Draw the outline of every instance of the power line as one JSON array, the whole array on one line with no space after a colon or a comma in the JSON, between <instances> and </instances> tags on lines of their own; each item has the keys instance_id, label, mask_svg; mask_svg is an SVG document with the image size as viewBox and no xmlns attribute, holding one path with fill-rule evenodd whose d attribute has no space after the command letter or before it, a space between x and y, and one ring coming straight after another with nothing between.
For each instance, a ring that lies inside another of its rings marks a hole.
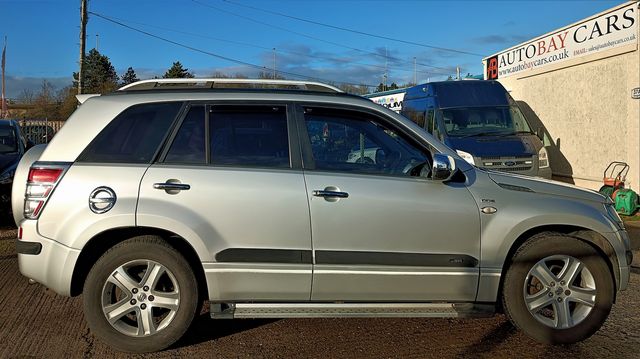
<instances>
[{"instance_id":1,"label":"power line","mask_svg":"<svg viewBox=\"0 0 640 359\"><path fill-rule=\"evenodd\" d=\"M88 13L107 21L131 30L180 47L227 61L262 70L268 69L266 67L228 57L204 50L159 36L151 33L128 25L95 12L88 11ZM359 83L359 84L341 81L332 81L320 78L284 71L278 71L278 73L289 75L295 77L324 82L331 82L356 86L363 85L369 87L377 87L374 85Z\"/></svg>"},{"instance_id":2,"label":"power line","mask_svg":"<svg viewBox=\"0 0 640 359\"><path fill-rule=\"evenodd\" d=\"M200 38L228 43L243 46L257 48L267 51L272 51L273 47L268 47L250 43L236 41L195 33L165 27L111 16L108 16L112 19L120 21L124 23L135 24L157 29ZM373 67L384 69L386 66L373 64L357 62L333 57L322 56L293 51L279 48L280 52L298 56L320 59L341 63L347 63ZM449 75L453 73L454 69L449 70L451 71L444 71L442 72L434 70L426 71L416 71L425 74L436 74ZM413 70L400 67L388 66L389 69L408 72ZM424 66L423 64L417 63L419 65Z\"/></svg>"},{"instance_id":3,"label":"power line","mask_svg":"<svg viewBox=\"0 0 640 359\"><path fill-rule=\"evenodd\" d=\"M409 63L409 62L392 56L386 57L383 55L378 53L365 50L342 44L292 30L276 25L275 25L227 10L196 0L191 0L194 2L202 6L224 13L247 20L248 21L256 23L273 28L317 41L340 47L366 54L389 59L400 62ZM447 71L447 74L452 74L455 70L421 63L417 63L422 66Z\"/></svg>"},{"instance_id":4,"label":"power line","mask_svg":"<svg viewBox=\"0 0 640 359\"><path fill-rule=\"evenodd\" d=\"M467 55L484 57L485 55L466 51L442 47L394 38L381 35L374 34L352 29L323 23L286 14L239 3L229 0L222 0L223 1L235 5L283 17L320 26L339 30L376 38L412 45L433 49L450 52Z\"/></svg>"}]
</instances>

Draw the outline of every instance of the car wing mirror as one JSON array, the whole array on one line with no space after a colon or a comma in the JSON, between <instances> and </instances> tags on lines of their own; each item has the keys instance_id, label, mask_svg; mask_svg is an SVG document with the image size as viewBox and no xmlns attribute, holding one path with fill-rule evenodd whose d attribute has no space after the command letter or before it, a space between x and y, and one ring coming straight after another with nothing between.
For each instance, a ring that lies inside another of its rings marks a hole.
<instances>
[{"instance_id":1,"label":"car wing mirror","mask_svg":"<svg viewBox=\"0 0 640 359\"><path fill-rule=\"evenodd\" d=\"M455 161L452 156L441 154L434 154L433 158L432 171L432 179L436 181L449 181L455 172Z\"/></svg>"}]
</instances>

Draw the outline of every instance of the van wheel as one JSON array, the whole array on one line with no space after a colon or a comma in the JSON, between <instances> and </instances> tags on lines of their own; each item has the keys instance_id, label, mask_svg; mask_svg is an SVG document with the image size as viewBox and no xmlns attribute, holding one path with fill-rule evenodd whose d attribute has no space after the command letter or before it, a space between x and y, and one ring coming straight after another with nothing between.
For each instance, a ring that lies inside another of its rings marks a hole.
<instances>
[{"instance_id":1,"label":"van wheel","mask_svg":"<svg viewBox=\"0 0 640 359\"><path fill-rule=\"evenodd\" d=\"M138 236L120 243L109 250L97 261L90 271L86 279L83 292L84 310L89 326L95 335L110 346L122 351L141 353L162 350L174 343L183 336L195 316L198 302L198 289L195 277L189 265L183 256L160 238L155 236Z\"/></svg>"},{"instance_id":2,"label":"van wheel","mask_svg":"<svg viewBox=\"0 0 640 359\"><path fill-rule=\"evenodd\" d=\"M611 310L615 289L612 275L605 260L594 247L579 239L565 235L548 233L531 238L518 249L506 274L503 287L503 304L505 312L514 325L531 337L541 342L549 344L564 344L575 343L591 336L601 327Z\"/></svg>"}]
</instances>

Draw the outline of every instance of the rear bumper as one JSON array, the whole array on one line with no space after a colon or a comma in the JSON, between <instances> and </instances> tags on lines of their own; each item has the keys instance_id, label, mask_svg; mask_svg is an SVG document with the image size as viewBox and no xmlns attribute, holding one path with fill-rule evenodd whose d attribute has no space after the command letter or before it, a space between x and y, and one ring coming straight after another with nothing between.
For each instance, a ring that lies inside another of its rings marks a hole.
<instances>
[{"instance_id":1,"label":"rear bumper","mask_svg":"<svg viewBox=\"0 0 640 359\"><path fill-rule=\"evenodd\" d=\"M33 220L24 220L21 222L22 232L22 240L16 240L16 250L18 253L18 260L20 272L26 277L34 280L53 290L55 292L62 295L69 296L70 294L71 282L74 268L81 251L67 247L57 242L41 236L37 233L36 224L37 222Z\"/></svg>"}]
</instances>

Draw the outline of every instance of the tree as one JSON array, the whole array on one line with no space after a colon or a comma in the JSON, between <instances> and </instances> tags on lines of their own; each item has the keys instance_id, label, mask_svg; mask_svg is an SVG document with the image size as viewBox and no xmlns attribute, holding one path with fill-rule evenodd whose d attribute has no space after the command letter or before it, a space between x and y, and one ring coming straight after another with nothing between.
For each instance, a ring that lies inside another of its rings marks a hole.
<instances>
[{"instance_id":1,"label":"tree","mask_svg":"<svg viewBox=\"0 0 640 359\"><path fill-rule=\"evenodd\" d=\"M84 60L84 75L83 93L106 93L114 91L118 86L118 76L108 57L99 53L97 49L91 49ZM77 86L78 74L74 72L74 86Z\"/></svg>"},{"instance_id":2,"label":"tree","mask_svg":"<svg viewBox=\"0 0 640 359\"><path fill-rule=\"evenodd\" d=\"M258 74L258 78L261 79L284 79L286 78L276 72L275 76L274 77L273 71L260 71Z\"/></svg>"},{"instance_id":3,"label":"tree","mask_svg":"<svg viewBox=\"0 0 640 359\"><path fill-rule=\"evenodd\" d=\"M364 95L368 93L368 89L365 85L361 85L357 86L349 84L343 84L345 83L338 85L338 88L343 91L350 94L360 95Z\"/></svg>"},{"instance_id":4,"label":"tree","mask_svg":"<svg viewBox=\"0 0 640 359\"><path fill-rule=\"evenodd\" d=\"M183 65L178 61L177 61L173 63L173 65L167 71L163 76L163 78L193 78L195 77L193 73L189 72L187 68L183 68Z\"/></svg>"},{"instance_id":5,"label":"tree","mask_svg":"<svg viewBox=\"0 0 640 359\"><path fill-rule=\"evenodd\" d=\"M54 119L63 120L68 119L71 114L76 110L78 106L78 102L76 98L77 89L70 85L64 88L59 91L57 96L58 100L57 118Z\"/></svg>"},{"instance_id":6,"label":"tree","mask_svg":"<svg viewBox=\"0 0 640 359\"><path fill-rule=\"evenodd\" d=\"M48 119L57 119L58 115L57 107L58 107L54 86L46 80L43 80L39 91L33 99L32 103L33 107L29 109L25 115L27 118Z\"/></svg>"},{"instance_id":7,"label":"tree","mask_svg":"<svg viewBox=\"0 0 640 359\"><path fill-rule=\"evenodd\" d=\"M126 72L122 75L121 80L122 80L121 85L122 86L123 86L139 81L135 72L132 67L129 67Z\"/></svg>"},{"instance_id":8,"label":"tree","mask_svg":"<svg viewBox=\"0 0 640 359\"><path fill-rule=\"evenodd\" d=\"M21 103L25 104L29 104L33 103L34 99L34 94L32 90L30 89L23 89L19 95L18 98L18 102Z\"/></svg>"}]
</instances>

